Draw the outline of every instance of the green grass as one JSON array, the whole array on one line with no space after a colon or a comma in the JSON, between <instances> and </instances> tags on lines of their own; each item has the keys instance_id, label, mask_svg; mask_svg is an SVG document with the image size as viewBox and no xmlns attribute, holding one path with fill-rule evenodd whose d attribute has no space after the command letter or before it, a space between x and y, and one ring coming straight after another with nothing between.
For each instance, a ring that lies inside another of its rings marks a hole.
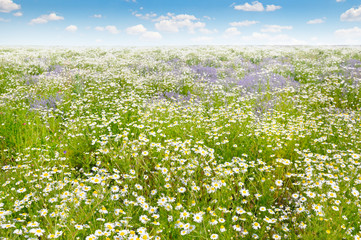
<instances>
[{"instance_id":1,"label":"green grass","mask_svg":"<svg viewBox=\"0 0 361 240\"><path fill-rule=\"evenodd\" d=\"M290 48L286 50L256 50L249 48L216 47L188 49L128 49L102 50L98 49L72 50L60 49L51 53L46 50L18 49L0 49L0 56L10 51L11 57L0 62L0 239L117 239L124 234L127 239L209 239L213 238L224 239L356 239L360 234L360 183L361 145L360 82L355 72L351 75L342 66L350 59L360 60L358 50L349 48L322 49L314 48ZM293 87L273 88L274 80L268 80L267 86L259 86L259 81L255 80L252 91L244 89L238 83L249 73L269 79L269 75L275 73L300 84ZM201 80L191 69L197 65L217 68L218 81L211 81L205 74ZM57 96L56 105L34 103L44 100L50 100ZM60 73L48 74L56 64L63 67ZM180 94L175 100L167 97L165 92ZM27 84L28 76L37 76L37 80Z\"/></svg>"}]
</instances>

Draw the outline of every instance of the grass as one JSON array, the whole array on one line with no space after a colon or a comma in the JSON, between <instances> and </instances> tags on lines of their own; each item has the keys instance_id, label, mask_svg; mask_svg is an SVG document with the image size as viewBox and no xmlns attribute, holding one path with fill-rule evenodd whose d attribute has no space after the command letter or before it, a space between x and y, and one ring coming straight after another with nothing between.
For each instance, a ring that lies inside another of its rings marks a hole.
<instances>
[{"instance_id":1,"label":"grass","mask_svg":"<svg viewBox=\"0 0 361 240\"><path fill-rule=\"evenodd\" d=\"M200 48L150 49L122 49L108 50L92 49L55 51L24 49L0 49L0 239L282 239L358 239L360 235L360 194L361 98L359 65L351 65L349 59L360 60L358 48L316 48L260 49L229 47ZM205 70L203 75L195 72L194 67ZM275 73L285 78L270 78ZM263 79L267 79L267 86L260 85ZM248 81L245 89L241 81Z\"/></svg>"}]
</instances>

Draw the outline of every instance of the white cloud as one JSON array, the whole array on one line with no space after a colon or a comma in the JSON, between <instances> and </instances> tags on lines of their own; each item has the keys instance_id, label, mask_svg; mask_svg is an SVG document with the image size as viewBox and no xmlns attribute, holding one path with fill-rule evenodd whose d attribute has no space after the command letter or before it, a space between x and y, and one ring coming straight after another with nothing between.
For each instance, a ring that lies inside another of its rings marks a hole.
<instances>
[{"instance_id":1,"label":"white cloud","mask_svg":"<svg viewBox=\"0 0 361 240\"><path fill-rule=\"evenodd\" d=\"M344 2L346 0L336 0L336 2Z\"/></svg>"},{"instance_id":2,"label":"white cloud","mask_svg":"<svg viewBox=\"0 0 361 240\"><path fill-rule=\"evenodd\" d=\"M361 5L357 8L352 8L348 10L342 14L341 13L340 20L343 21L361 21Z\"/></svg>"},{"instance_id":3,"label":"white cloud","mask_svg":"<svg viewBox=\"0 0 361 240\"><path fill-rule=\"evenodd\" d=\"M126 29L126 33L130 35L137 35L145 32L148 30L141 24L136 25L131 27L129 27Z\"/></svg>"},{"instance_id":4,"label":"white cloud","mask_svg":"<svg viewBox=\"0 0 361 240\"><path fill-rule=\"evenodd\" d=\"M172 17L174 18L172 19L179 20L197 20L197 18L193 15L184 14L180 14Z\"/></svg>"},{"instance_id":5,"label":"white cloud","mask_svg":"<svg viewBox=\"0 0 361 240\"><path fill-rule=\"evenodd\" d=\"M231 27L226 29L224 34L225 34L226 37L230 37L239 35L242 33L235 27Z\"/></svg>"},{"instance_id":6,"label":"white cloud","mask_svg":"<svg viewBox=\"0 0 361 240\"><path fill-rule=\"evenodd\" d=\"M21 5L14 3L13 0L0 0L0 12L8 13L12 11L17 10L21 8Z\"/></svg>"},{"instance_id":7,"label":"white cloud","mask_svg":"<svg viewBox=\"0 0 361 240\"><path fill-rule=\"evenodd\" d=\"M211 34L216 33L219 31L216 29L211 30L206 28L205 28L201 28L200 27L199 32L205 34Z\"/></svg>"},{"instance_id":8,"label":"white cloud","mask_svg":"<svg viewBox=\"0 0 361 240\"><path fill-rule=\"evenodd\" d=\"M334 33L337 37L342 39L344 40L346 44L361 44L361 28L357 27L352 27L354 28L344 29L339 29L334 32Z\"/></svg>"},{"instance_id":9,"label":"white cloud","mask_svg":"<svg viewBox=\"0 0 361 240\"><path fill-rule=\"evenodd\" d=\"M96 29L94 30L99 31L103 31L106 29L103 27L98 26L94 28Z\"/></svg>"},{"instance_id":10,"label":"white cloud","mask_svg":"<svg viewBox=\"0 0 361 240\"><path fill-rule=\"evenodd\" d=\"M141 24L139 24L134 26L126 28L126 33L130 35L140 35L140 39L145 40L159 40L163 37L162 36L159 32L150 31L146 31L148 30Z\"/></svg>"},{"instance_id":11,"label":"white cloud","mask_svg":"<svg viewBox=\"0 0 361 240\"><path fill-rule=\"evenodd\" d=\"M105 31L106 30L111 33L114 34L118 34L120 31L115 27L117 26L109 25L105 27Z\"/></svg>"},{"instance_id":12,"label":"white cloud","mask_svg":"<svg viewBox=\"0 0 361 240\"><path fill-rule=\"evenodd\" d=\"M109 25L105 27L98 26L94 28L96 29L94 30L99 31L107 31L113 34L117 34L121 31L117 29L116 26L110 25Z\"/></svg>"},{"instance_id":13,"label":"white cloud","mask_svg":"<svg viewBox=\"0 0 361 240\"><path fill-rule=\"evenodd\" d=\"M151 31L147 31L145 32L141 35L141 39L146 40L158 40L162 39L162 35L158 32Z\"/></svg>"},{"instance_id":14,"label":"white cloud","mask_svg":"<svg viewBox=\"0 0 361 240\"><path fill-rule=\"evenodd\" d=\"M264 28L261 29L261 32L266 32L277 33L282 31L283 30L290 30L294 27L290 26L286 26L274 25L265 25Z\"/></svg>"},{"instance_id":15,"label":"white cloud","mask_svg":"<svg viewBox=\"0 0 361 240\"><path fill-rule=\"evenodd\" d=\"M318 19L309 20L307 23L308 24L320 24L325 22L325 18L320 19L322 18Z\"/></svg>"},{"instance_id":16,"label":"white cloud","mask_svg":"<svg viewBox=\"0 0 361 240\"><path fill-rule=\"evenodd\" d=\"M5 19L0 17L0 22L9 22L10 20L9 19Z\"/></svg>"},{"instance_id":17,"label":"white cloud","mask_svg":"<svg viewBox=\"0 0 361 240\"><path fill-rule=\"evenodd\" d=\"M171 20L161 20L160 22L155 24L156 29L160 31L171 32L179 32L179 27L177 23Z\"/></svg>"},{"instance_id":18,"label":"white cloud","mask_svg":"<svg viewBox=\"0 0 361 240\"><path fill-rule=\"evenodd\" d=\"M248 3L248 2L242 5L235 5L234 8L235 10L250 11L260 12L267 11L274 11L282 8L281 6L277 6L272 4L273 5L266 5L266 9L263 5L263 4L257 1L255 1L251 3L252 4Z\"/></svg>"},{"instance_id":19,"label":"white cloud","mask_svg":"<svg viewBox=\"0 0 361 240\"><path fill-rule=\"evenodd\" d=\"M281 6L271 5L267 5L266 7L266 11L273 11L283 8Z\"/></svg>"},{"instance_id":20,"label":"white cloud","mask_svg":"<svg viewBox=\"0 0 361 240\"><path fill-rule=\"evenodd\" d=\"M339 29L335 31L335 34L338 36L347 38L349 36L360 36L361 38L361 28L357 27L353 27L355 28L343 29Z\"/></svg>"},{"instance_id":21,"label":"white cloud","mask_svg":"<svg viewBox=\"0 0 361 240\"><path fill-rule=\"evenodd\" d=\"M66 27L65 30L71 32L76 32L78 28L76 28L78 27L74 25L70 25Z\"/></svg>"},{"instance_id":22,"label":"white cloud","mask_svg":"<svg viewBox=\"0 0 361 240\"><path fill-rule=\"evenodd\" d=\"M102 18L102 15L100 14L95 14L91 17L98 18Z\"/></svg>"},{"instance_id":23,"label":"white cloud","mask_svg":"<svg viewBox=\"0 0 361 240\"><path fill-rule=\"evenodd\" d=\"M258 12L264 11L264 7L263 4L257 1L255 1L253 2L251 3L253 4L249 4L248 2L242 5L235 5L234 8L235 10L250 11L260 11Z\"/></svg>"},{"instance_id":24,"label":"white cloud","mask_svg":"<svg viewBox=\"0 0 361 240\"><path fill-rule=\"evenodd\" d=\"M23 16L23 13L21 12L17 12L12 15L18 17Z\"/></svg>"},{"instance_id":25,"label":"white cloud","mask_svg":"<svg viewBox=\"0 0 361 240\"><path fill-rule=\"evenodd\" d=\"M31 20L30 23L31 24L43 24L48 22L51 21L64 20L64 17L60 16L58 16L54 13L52 13L48 15L42 15L39 17Z\"/></svg>"},{"instance_id":26,"label":"white cloud","mask_svg":"<svg viewBox=\"0 0 361 240\"><path fill-rule=\"evenodd\" d=\"M181 29L186 28L190 33L194 33L196 29L204 29L206 25L205 23L198 21L196 20L198 20L194 15L190 15L186 14L175 15L171 13L169 13L165 16L161 16L156 19L152 20L157 22L155 25L156 29L160 31L169 32L179 32Z\"/></svg>"},{"instance_id":27,"label":"white cloud","mask_svg":"<svg viewBox=\"0 0 361 240\"><path fill-rule=\"evenodd\" d=\"M138 13L136 11L131 13L138 18L145 20L149 20L154 18L158 15L154 13L148 13L144 14Z\"/></svg>"},{"instance_id":28,"label":"white cloud","mask_svg":"<svg viewBox=\"0 0 361 240\"><path fill-rule=\"evenodd\" d=\"M195 43L202 43L200 44L210 43L214 40L212 39L214 38L206 36L202 36L200 37L192 38L191 41Z\"/></svg>"},{"instance_id":29,"label":"white cloud","mask_svg":"<svg viewBox=\"0 0 361 240\"><path fill-rule=\"evenodd\" d=\"M302 45L307 44L305 43L307 42L296 39L285 34L271 35L270 35L266 33L261 33L255 32L251 35L242 37L241 39L247 43L254 45L260 44L265 45Z\"/></svg>"},{"instance_id":30,"label":"white cloud","mask_svg":"<svg viewBox=\"0 0 361 240\"><path fill-rule=\"evenodd\" d=\"M248 26L259 23L258 21L254 21L245 20L245 21L238 22L234 22L228 23L231 25L229 26L236 27L241 27Z\"/></svg>"}]
</instances>

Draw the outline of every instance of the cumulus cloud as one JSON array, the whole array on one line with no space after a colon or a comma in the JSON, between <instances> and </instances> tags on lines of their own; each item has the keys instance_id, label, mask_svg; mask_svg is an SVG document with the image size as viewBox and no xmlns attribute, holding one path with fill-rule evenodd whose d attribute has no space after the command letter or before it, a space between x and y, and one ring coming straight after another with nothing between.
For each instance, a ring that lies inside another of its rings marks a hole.
<instances>
[{"instance_id":1,"label":"cumulus cloud","mask_svg":"<svg viewBox=\"0 0 361 240\"><path fill-rule=\"evenodd\" d=\"M263 4L257 1L255 1L253 2L251 3L253 4L249 4L248 2L242 5L235 5L234 8L235 10L250 11L260 11L258 12L264 11L264 7Z\"/></svg>"},{"instance_id":2,"label":"cumulus cloud","mask_svg":"<svg viewBox=\"0 0 361 240\"><path fill-rule=\"evenodd\" d=\"M206 43L210 43L214 40L212 39L214 38L206 36L202 36L200 37L192 38L191 41L195 43L205 44Z\"/></svg>"},{"instance_id":3,"label":"cumulus cloud","mask_svg":"<svg viewBox=\"0 0 361 240\"><path fill-rule=\"evenodd\" d=\"M352 27L354 28L343 29L339 29L334 32L335 35L339 38L344 40L346 44L361 44L361 28L357 27Z\"/></svg>"},{"instance_id":4,"label":"cumulus cloud","mask_svg":"<svg viewBox=\"0 0 361 240\"><path fill-rule=\"evenodd\" d=\"M361 38L361 28L357 27L353 27L355 28L343 29L339 29L335 31L335 34L338 36L345 37L345 38L349 36L360 36Z\"/></svg>"},{"instance_id":5,"label":"cumulus cloud","mask_svg":"<svg viewBox=\"0 0 361 240\"><path fill-rule=\"evenodd\" d=\"M145 32L148 30L141 24L136 25L131 27L129 27L126 29L126 33L130 35L137 35Z\"/></svg>"},{"instance_id":6,"label":"cumulus cloud","mask_svg":"<svg viewBox=\"0 0 361 240\"><path fill-rule=\"evenodd\" d=\"M70 25L66 27L65 30L71 32L76 32L78 28L76 28L78 27L74 25Z\"/></svg>"},{"instance_id":7,"label":"cumulus cloud","mask_svg":"<svg viewBox=\"0 0 361 240\"><path fill-rule=\"evenodd\" d=\"M157 22L156 24L155 22L155 26L157 30L167 32L178 32L182 29L188 29L189 33L194 33L196 29L204 29L206 25L205 23L198 21L198 17L197 19L194 15L183 14L175 15L171 13L169 13L165 16L161 16L156 19L153 20Z\"/></svg>"},{"instance_id":8,"label":"cumulus cloud","mask_svg":"<svg viewBox=\"0 0 361 240\"><path fill-rule=\"evenodd\" d=\"M307 23L308 24L320 24L325 22L325 18L320 19L322 18L318 19L309 20Z\"/></svg>"},{"instance_id":9,"label":"cumulus cloud","mask_svg":"<svg viewBox=\"0 0 361 240\"><path fill-rule=\"evenodd\" d=\"M266 32L277 33L282 31L283 30L290 30L294 27L290 26L286 26L274 25L265 25L264 28L261 29L261 32Z\"/></svg>"},{"instance_id":10,"label":"cumulus cloud","mask_svg":"<svg viewBox=\"0 0 361 240\"><path fill-rule=\"evenodd\" d=\"M336 0L336 2L344 2L346 0Z\"/></svg>"},{"instance_id":11,"label":"cumulus cloud","mask_svg":"<svg viewBox=\"0 0 361 240\"><path fill-rule=\"evenodd\" d=\"M255 32L248 36L243 36L241 39L244 41L253 45L255 44L270 45L302 45L306 44L306 42L301 40L296 39L286 34L284 34L270 35L266 33L261 33Z\"/></svg>"},{"instance_id":12,"label":"cumulus cloud","mask_svg":"<svg viewBox=\"0 0 361 240\"><path fill-rule=\"evenodd\" d=\"M243 27L248 26L259 23L258 21L254 21L244 20L246 21L237 22L233 22L229 23L230 26L235 27Z\"/></svg>"},{"instance_id":13,"label":"cumulus cloud","mask_svg":"<svg viewBox=\"0 0 361 240\"><path fill-rule=\"evenodd\" d=\"M348 10L342 14L341 13L340 20L343 21L351 21L349 22L356 21L361 21L361 6L357 7L359 8L352 8Z\"/></svg>"},{"instance_id":14,"label":"cumulus cloud","mask_svg":"<svg viewBox=\"0 0 361 240\"><path fill-rule=\"evenodd\" d=\"M271 5L267 5L266 7L266 11L273 11L283 8L281 6Z\"/></svg>"},{"instance_id":15,"label":"cumulus cloud","mask_svg":"<svg viewBox=\"0 0 361 240\"><path fill-rule=\"evenodd\" d=\"M143 14L135 12L132 12L132 14L138 18L145 20L149 20L154 18L157 17L157 14L153 13L149 13Z\"/></svg>"},{"instance_id":16,"label":"cumulus cloud","mask_svg":"<svg viewBox=\"0 0 361 240\"><path fill-rule=\"evenodd\" d=\"M235 27L229 27L231 28L227 28L224 33L225 36L227 37L231 37L236 36L241 34L240 30L239 32L238 29Z\"/></svg>"},{"instance_id":17,"label":"cumulus cloud","mask_svg":"<svg viewBox=\"0 0 361 240\"><path fill-rule=\"evenodd\" d=\"M110 25L108 26L106 26L105 29L106 30L111 33L114 34L118 34L120 31L115 27L117 26Z\"/></svg>"},{"instance_id":18,"label":"cumulus cloud","mask_svg":"<svg viewBox=\"0 0 361 240\"><path fill-rule=\"evenodd\" d=\"M102 15L100 14L95 14L91 17L98 18L102 18Z\"/></svg>"},{"instance_id":19,"label":"cumulus cloud","mask_svg":"<svg viewBox=\"0 0 361 240\"><path fill-rule=\"evenodd\" d=\"M18 17L23 16L23 13L21 12L17 12L12 15Z\"/></svg>"},{"instance_id":20,"label":"cumulus cloud","mask_svg":"<svg viewBox=\"0 0 361 240\"><path fill-rule=\"evenodd\" d=\"M260 12L267 11L274 11L282 8L281 6L277 6L272 4L273 5L266 5L266 9L263 5L263 4L257 1L255 1L251 3L251 4L247 2L245 4L239 5L235 5L234 8L235 10L250 11Z\"/></svg>"},{"instance_id":21,"label":"cumulus cloud","mask_svg":"<svg viewBox=\"0 0 361 240\"><path fill-rule=\"evenodd\" d=\"M144 14L135 12L131 13L138 18L145 20L149 20L155 23L155 27L158 31L165 32L170 32L174 33L179 32L183 30L188 30L189 33L194 33L198 30L200 33L207 34L216 33L218 30L212 30L205 28L206 24L200 21L196 16L187 14L179 14L177 15L173 13L168 13L165 15L157 16L157 13L148 13Z\"/></svg>"},{"instance_id":22,"label":"cumulus cloud","mask_svg":"<svg viewBox=\"0 0 361 240\"><path fill-rule=\"evenodd\" d=\"M212 18L209 16L203 16L204 19L209 20L214 20L214 18Z\"/></svg>"},{"instance_id":23,"label":"cumulus cloud","mask_svg":"<svg viewBox=\"0 0 361 240\"><path fill-rule=\"evenodd\" d=\"M95 30L98 31L108 31L109 33L116 34L117 34L121 31L119 30L118 30L116 26L110 25L103 27L99 26L95 27Z\"/></svg>"},{"instance_id":24,"label":"cumulus cloud","mask_svg":"<svg viewBox=\"0 0 361 240\"><path fill-rule=\"evenodd\" d=\"M147 31L145 32L141 35L141 39L146 40L158 40L162 39L162 35L158 32L151 31Z\"/></svg>"},{"instance_id":25,"label":"cumulus cloud","mask_svg":"<svg viewBox=\"0 0 361 240\"><path fill-rule=\"evenodd\" d=\"M46 23L50 21L53 21L64 20L64 17L60 16L57 16L56 13L52 13L48 15L42 15L39 17L31 20L30 23L31 24L42 24Z\"/></svg>"},{"instance_id":26,"label":"cumulus cloud","mask_svg":"<svg viewBox=\"0 0 361 240\"><path fill-rule=\"evenodd\" d=\"M136 35L140 36L140 39L145 40L159 40L163 37L162 36L159 32L149 31L141 24L140 24L133 26L129 27L126 29L126 33L129 35Z\"/></svg>"},{"instance_id":27,"label":"cumulus cloud","mask_svg":"<svg viewBox=\"0 0 361 240\"><path fill-rule=\"evenodd\" d=\"M205 34L211 34L216 33L219 31L216 29L211 30L206 28L205 28L201 28L200 27L199 32Z\"/></svg>"},{"instance_id":28,"label":"cumulus cloud","mask_svg":"<svg viewBox=\"0 0 361 240\"><path fill-rule=\"evenodd\" d=\"M8 13L12 11L17 10L21 8L21 5L14 3L13 0L0 0L0 12Z\"/></svg>"}]
</instances>

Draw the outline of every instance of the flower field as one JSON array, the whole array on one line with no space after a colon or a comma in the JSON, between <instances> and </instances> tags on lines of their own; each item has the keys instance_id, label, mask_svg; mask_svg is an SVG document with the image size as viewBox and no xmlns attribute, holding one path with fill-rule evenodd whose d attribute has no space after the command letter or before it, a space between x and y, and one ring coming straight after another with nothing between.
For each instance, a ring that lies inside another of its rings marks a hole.
<instances>
[{"instance_id":1,"label":"flower field","mask_svg":"<svg viewBox=\"0 0 361 240\"><path fill-rule=\"evenodd\" d=\"M361 48L333 47L218 47L97 49L25 48L0 48L0 239L280 239L361 239Z\"/></svg>"}]
</instances>

